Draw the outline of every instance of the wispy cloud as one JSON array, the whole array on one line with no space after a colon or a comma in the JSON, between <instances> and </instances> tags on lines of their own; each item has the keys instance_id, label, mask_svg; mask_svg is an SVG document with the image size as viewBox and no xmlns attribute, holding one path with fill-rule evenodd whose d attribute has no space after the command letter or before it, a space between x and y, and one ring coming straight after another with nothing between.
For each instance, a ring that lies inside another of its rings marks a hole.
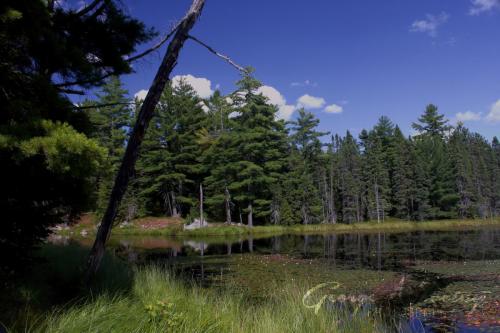
<instances>
[{"instance_id":1,"label":"wispy cloud","mask_svg":"<svg viewBox=\"0 0 500 333\"><path fill-rule=\"evenodd\" d=\"M331 104L327 106L326 106L324 110L327 113L335 114L339 114L343 112L343 107L336 104Z\"/></svg>"},{"instance_id":2,"label":"wispy cloud","mask_svg":"<svg viewBox=\"0 0 500 333\"><path fill-rule=\"evenodd\" d=\"M454 120L458 122L483 121L487 123L500 123L500 99L491 105L489 110L487 114L483 116L483 112L475 112L469 111L463 112L459 112L455 115Z\"/></svg>"},{"instance_id":3,"label":"wispy cloud","mask_svg":"<svg viewBox=\"0 0 500 333\"><path fill-rule=\"evenodd\" d=\"M267 97L269 104L274 105L278 107L278 111L277 118L280 119L289 120L293 114L296 109L295 105L290 105L286 103L285 97L275 88L271 86L264 85L257 89L257 93Z\"/></svg>"},{"instance_id":4,"label":"wispy cloud","mask_svg":"<svg viewBox=\"0 0 500 333\"><path fill-rule=\"evenodd\" d=\"M298 107L303 107L307 109L315 109L322 108L325 104L326 103L324 98L320 97L315 97L308 94L306 94L298 98Z\"/></svg>"},{"instance_id":5,"label":"wispy cloud","mask_svg":"<svg viewBox=\"0 0 500 333\"><path fill-rule=\"evenodd\" d=\"M315 82L313 82L309 80L306 80L302 82L292 82L290 85L293 87L316 87L319 85Z\"/></svg>"},{"instance_id":6,"label":"wispy cloud","mask_svg":"<svg viewBox=\"0 0 500 333\"><path fill-rule=\"evenodd\" d=\"M469 14L472 15L478 15L492 10L498 8L500 8L500 0L471 0L471 7L469 10Z\"/></svg>"},{"instance_id":7,"label":"wispy cloud","mask_svg":"<svg viewBox=\"0 0 500 333\"><path fill-rule=\"evenodd\" d=\"M490 122L494 122L495 123L500 122L500 99L493 104L492 105L488 114L486 117L486 120Z\"/></svg>"},{"instance_id":8,"label":"wispy cloud","mask_svg":"<svg viewBox=\"0 0 500 333\"><path fill-rule=\"evenodd\" d=\"M182 81L190 85L196 93L200 98L207 98L211 96L214 92L211 87L211 81L206 78L200 77L196 77L190 74L185 75L177 75L172 78L172 87L178 87Z\"/></svg>"},{"instance_id":9,"label":"wispy cloud","mask_svg":"<svg viewBox=\"0 0 500 333\"><path fill-rule=\"evenodd\" d=\"M441 14L435 15L427 14L425 19L419 20L414 21L411 26L410 29L411 32L418 32L425 33L432 37L436 37L438 32L438 28L444 24L449 20L449 14L442 12Z\"/></svg>"},{"instance_id":10,"label":"wispy cloud","mask_svg":"<svg viewBox=\"0 0 500 333\"><path fill-rule=\"evenodd\" d=\"M465 112L458 112L455 116L456 120L459 121L463 122L472 121L477 121L481 120L482 117L480 112L476 113L471 111L467 111Z\"/></svg>"}]
</instances>

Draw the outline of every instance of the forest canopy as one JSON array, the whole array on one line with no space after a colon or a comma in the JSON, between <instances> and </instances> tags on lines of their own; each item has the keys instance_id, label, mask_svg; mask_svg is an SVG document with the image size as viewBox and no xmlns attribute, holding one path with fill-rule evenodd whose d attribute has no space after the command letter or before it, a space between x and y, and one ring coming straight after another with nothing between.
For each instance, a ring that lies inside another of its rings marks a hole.
<instances>
[{"instance_id":1,"label":"forest canopy","mask_svg":"<svg viewBox=\"0 0 500 333\"><path fill-rule=\"evenodd\" d=\"M434 105L428 105L421 116L413 125L417 135L408 138L389 118L382 116L372 129L362 130L356 138L349 131L341 135L317 131L319 121L314 114L302 109L295 120L287 123L277 118L277 107L270 104L265 97L256 93L259 83L249 76L243 76L236 91L226 96L217 91L209 99L201 99L186 82L164 91L141 150L135 175L118 218L123 221L146 215L186 217L190 220L199 216L199 194L200 184L204 189L206 215L210 221L240 222L247 224L349 223L365 221L383 221L389 217L419 221L427 219L464 218L488 218L500 215L500 147L497 137L490 142L477 133L472 133L460 123L453 128ZM107 161L111 166L98 180L97 210L102 213L105 207L113 172L117 166L134 110L124 104L87 110L95 128L96 139L111 152ZM124 103L127 94L115 77L104 88L100 98L86 104Z\"/></svg>"}]
</instances>

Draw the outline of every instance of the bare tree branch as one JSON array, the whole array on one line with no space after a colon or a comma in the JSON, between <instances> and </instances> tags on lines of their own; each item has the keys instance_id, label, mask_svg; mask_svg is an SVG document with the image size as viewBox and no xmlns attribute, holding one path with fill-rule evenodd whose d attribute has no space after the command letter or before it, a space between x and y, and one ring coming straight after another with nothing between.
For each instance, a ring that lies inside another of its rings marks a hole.
<instances>
[{"instance_id":1,"label":"bare tree branch","mask_svg":"<svg viewBox=\"0 0 500 333\"><path fill-rule=\"evenodd\" d=\"M137 103L135 102L124 102L122 103L107 103L103 104L85 105L81 106L77 105L74 106L74 109L80 110L87 109L91 109L96 108L113 106L124 105L133 105Z\"/></svg>"},{"instance_id":2,"label":"bare tree branch","mask_svg":"<svg viewBox=\"0 0 500 333\"><path fill-rule=\"evenodd\" d=\"M68 89L62 88L58 88L59 92L72 95L85 95L85 92L81 90Z\"/></svg>"},{"instance_id":3,"label":"bare tree branch","mask_svg":"<svg viewBox=\"0 0 500 333\"><path fill-rule=\"evenodd\" d=\"M176 65L181 50L185 42L188 38L188 34L201 14L205 0L193 0L190 9L180 23L176 33L169 45L153 81L143 102L128 142L119 170L115 179L112 191L109 200L108 205L97 232L96 237L87 262L87 267L84 278L87 285L94 276L98 269L105 250L105 245L111 233L112 226L124 194L126 190L131 176L133 175L141 144L157 104L165 87L169 81L169 77L173 69Z\"/></svg>"},{"instance_id":4,"label":"bare tree branch","mask_svg":"<svg viewBox=\"0 0 500 333\"><path fill-rule=\"evenodd\" d=\"M150 48L143 52L129 58L127 60L129 63L139 59L147 55L160 48L165 42L169 40L172 35L178 30L180 23L177 23L167 35L162 38L159 42Z\"/></svg>"},{"instance_id":5,"label":"bare tree branch","mask_svg":"<svg viewBox=\"0 0 500 333\"><path fill-rule=\"evenodd\" d=\"M83 16L90 12L91 12L98 4L106 0L94 0L94 1L87 6L86 6L81 10L76 13L77 16Z\"/></svg>"},{"instance_id":6,"label":"bare tree branch","mask_svg":"<svg viewBox=\"0 0 500 333\"><path fill-rule=\"evenodd\" d=\"M198 43L209 50L212 53L221 58L237 69L239 71L245 74L248 74L248 71L243 67L237 64L227 56L220 53L208 45L196 38L196 37L189 35L188 38Z\"/></svg>"},{"instance_id":7,"label":"bare tree branch","mask_svg":"<svg viewBox=\"0 0 500 333\"><path fill-rule=\"evenodd\" d=\"M163 44L169 40L174 33L178 30L180 23L177 23L168 34L163 37L159 42L150 48L136 55L129 57L126 61L130 63L146 56L160 48ZM56 87L65 87L79 85L89 84L101 81L116 74L116 72L109 72L104 75L98 78L92 79L90 80L72 81L55 84Z\"/></svg>"}]
</instances>

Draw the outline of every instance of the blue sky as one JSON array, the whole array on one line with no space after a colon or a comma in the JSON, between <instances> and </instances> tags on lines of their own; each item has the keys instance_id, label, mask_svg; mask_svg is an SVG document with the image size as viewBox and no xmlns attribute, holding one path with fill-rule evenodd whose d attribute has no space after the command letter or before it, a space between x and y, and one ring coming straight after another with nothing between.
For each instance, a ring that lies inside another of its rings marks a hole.
<instances>
[{"instance_id":1,"label":"blue sky","mask_svg":"<svg viewBox=\"0 0 500 333\"><path fill-rule=\"evenodd\" d=\"M469 128L491 139L495 135L500 136L500 0L310 0L306 1L268 0L207 0L203 15L191 33L222 53L228 55L239 64L256 68L256 76L266 86L263 90L292 120L296 113L292 112L298 105L303 105L318 116L321 121L320 129L342 134L348 129L357 134L363 128L371 128L380 116L387 115L406 132L411 135L411 122L416 120L428 103L434 103L452 121L462 119ZM188 75L209 80L194 80L203 95L219 87L225 93L231 92L238 77L236 70L190 40L183 50L174 75ZM161 32L166 32L184 13L190 4L190 0L121 0L130 13ZM163 50L135 65L136 73L124 77L124 82L132 95L149 86L163 54Z\"/></svg>"}]
</instances>

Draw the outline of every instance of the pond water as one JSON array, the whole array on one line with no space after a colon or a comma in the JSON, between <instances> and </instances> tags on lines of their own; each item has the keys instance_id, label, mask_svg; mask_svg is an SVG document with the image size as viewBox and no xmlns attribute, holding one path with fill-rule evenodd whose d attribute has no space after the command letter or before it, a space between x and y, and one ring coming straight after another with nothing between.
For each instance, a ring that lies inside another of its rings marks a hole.
<instances>
[{"instance_id":1,"label":"pond water","mask_svg":"<svg viewBox=\"0 0 500 333\"><path fill-rule=\"evenodd\" d=\"M213 288L232 288L254 299L265 296L271 286L292 281L304 283L312 287L322 283L335 281L341 284L337 291L339 297L349 298L364 297L371 300L373 306L388 308L402 319L398 324L401 332L500 332L500 228L485 228L477 230L445 231L423 231L407 233L370 233L306 235L287 235L265 238L229 239L212 238L208 240L167 237L142 237L132 236L111 238L110 246L116 254L128 261L141 264L154 262L168 265L205 286Z\"/></svg>"}]
</instances>

